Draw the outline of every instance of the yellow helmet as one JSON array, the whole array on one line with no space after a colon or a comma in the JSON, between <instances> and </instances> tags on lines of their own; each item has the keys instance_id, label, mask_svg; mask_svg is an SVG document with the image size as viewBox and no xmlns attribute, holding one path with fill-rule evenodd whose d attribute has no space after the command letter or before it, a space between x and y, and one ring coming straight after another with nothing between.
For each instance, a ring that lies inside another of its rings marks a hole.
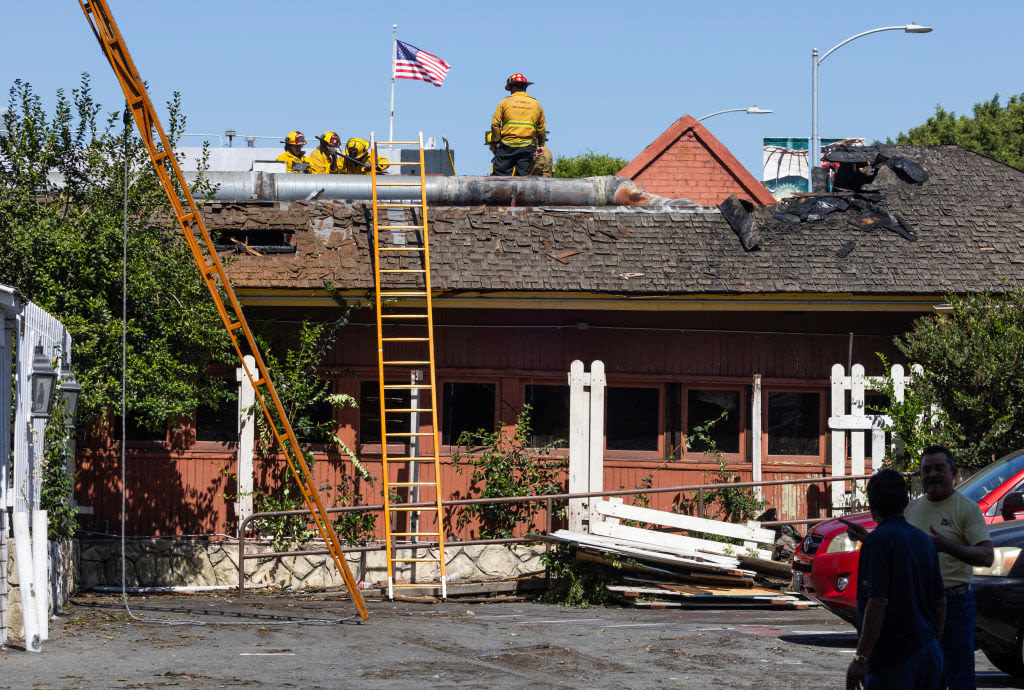
<instances>
[{"instance_id":1,"label":"yellow helmet","mask_svg":"<svg viewBox=\"0 0 1024 690\"><path fill-rule=\"evenodd\" d=\"M334 147L340 146L340 137L335 131L326 131L317 139L329 146Z\"/></svg>"},{"instance_id":2,"label":"yellow helmet","mask_svg":"<svg viewBox=\"0 0 1024 690\"><path fill-rule=\"evenodd\" d=\"M493 134L492 130L487 130L485 133L485 145L490 145L493 141Z\"/></svg>"},{"instance_id":3,"label":"yellow helmet","mask_svg":"<svg viewBox=\"0 0 1024 690\"><path fill-rule=\"evenodd\" d=\"M346 154L349 156L358 160L363 160L368 156L369 150L369 142L360 138L353 137L348 140L346 144Z\"/></svg>"},{"instance_id":4,"label":"yellow helmet","mask_svg":"<svg viewBox=\"0 0 1024 690\"><path fill-rule=\"evenodd\" d=\"M283 143L286 145L305 145L306 141L302 132L294 130L287 134Z\"/></svg>"}]
</instances>

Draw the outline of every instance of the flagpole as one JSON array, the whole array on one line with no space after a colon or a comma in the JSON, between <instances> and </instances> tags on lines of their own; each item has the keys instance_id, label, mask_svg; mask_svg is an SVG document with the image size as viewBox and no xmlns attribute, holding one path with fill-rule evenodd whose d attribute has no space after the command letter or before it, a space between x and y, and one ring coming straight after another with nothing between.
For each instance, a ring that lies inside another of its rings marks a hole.
<instances>
[{"instance_id":1,"label":"flagpole","mask_svg":"<svg viewBox=\"0 0 1024 690\"><path fill-rule=\"evenodd\" d=\"M394 102L395 80L397 45L397 24L393 24L393 44L391 53L392 61L391 95L390 104L389 133L389 142L394 140L393 130L394 114Z\"/></svg>"}]
</instances>

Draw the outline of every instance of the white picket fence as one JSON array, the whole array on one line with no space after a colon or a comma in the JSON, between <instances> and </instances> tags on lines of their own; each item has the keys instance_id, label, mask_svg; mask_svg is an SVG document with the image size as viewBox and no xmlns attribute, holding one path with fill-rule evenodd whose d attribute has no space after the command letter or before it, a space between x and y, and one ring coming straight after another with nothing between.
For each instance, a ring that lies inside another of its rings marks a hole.
<instances>
[{"instance_id":1,"label":"white picket fence","mask_svg":"<svg viewBox=\"0 0 1024 690\"><path fill-rule=\"evenodd\" d=\"M892 420L884 415L868 414L866 410L866 392L878 389L880 377L866 376L864 365L853 364L848 375L842 364L835 364L831 371L831 415L828 420L831 452L831 476L837 477L846 475L848 457L850 461L850 475L866 474L866 440L870 436L871 473L882 467L886 451L886 428L891 426ZM848 488L844 482L831 482L831 503L833 511L844 512L862 504L862 482L852 482ZM893 402L903 402L906 386L911 378L924 372L920 365L914 365L909 377L901 364L895 364L889 369L893 384ZM890 443L898 443L898 439L890 439Z\"/></svg>"}]
</instances>

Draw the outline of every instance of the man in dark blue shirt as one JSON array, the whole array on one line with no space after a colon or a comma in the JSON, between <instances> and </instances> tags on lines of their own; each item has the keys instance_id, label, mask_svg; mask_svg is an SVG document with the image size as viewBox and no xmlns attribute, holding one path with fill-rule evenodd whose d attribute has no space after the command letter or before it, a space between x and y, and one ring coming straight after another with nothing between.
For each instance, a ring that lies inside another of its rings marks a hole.
<instances>
[{"instance_id":1,"label":"man in dark blue shirt","mask_svg":"<svg viewBox=\"0 0 1024 690\"><path fill-rule=\"evenodd\" d=\"M859 559L857 593L858 644L854 658L847 671L847 688L939 688L942 676L942 653L938 643L945 620L945 597L937 554L930 538L922 531L908 524L902 514L909 501L905 480L900 474L891 470L881 470L867 483L867 493L872 515L879 527L864 538Z\"/></svg>"}]
</instances>

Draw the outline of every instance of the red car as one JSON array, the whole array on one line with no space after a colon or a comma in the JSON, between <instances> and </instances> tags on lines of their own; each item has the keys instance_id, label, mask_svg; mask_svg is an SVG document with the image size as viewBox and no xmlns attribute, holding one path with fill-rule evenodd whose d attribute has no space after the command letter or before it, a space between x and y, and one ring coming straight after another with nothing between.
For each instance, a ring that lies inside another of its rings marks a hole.
<instances>
[{"instance_id":1,"label":"red car","mask_svg":"<svg viewBox=\"0 0 1024 690\"><path fill-rule=\"evenodd\" d=\"M793 559L794 588L846 620L853 622L856 611L856 590L857 568L860 544L849 539L846 534L847 527L836 518L819 524L812 528L797 549ZM1002 513L1003 499L1011 492L1024 491L1024 450L1019 450L998 460L978 471L957 487L960 492L978 503L987 523L998 523L1004 520ZM846 519L872 529L876 526L869 512L847 515Z\"/></svg>"}]
</instances>

